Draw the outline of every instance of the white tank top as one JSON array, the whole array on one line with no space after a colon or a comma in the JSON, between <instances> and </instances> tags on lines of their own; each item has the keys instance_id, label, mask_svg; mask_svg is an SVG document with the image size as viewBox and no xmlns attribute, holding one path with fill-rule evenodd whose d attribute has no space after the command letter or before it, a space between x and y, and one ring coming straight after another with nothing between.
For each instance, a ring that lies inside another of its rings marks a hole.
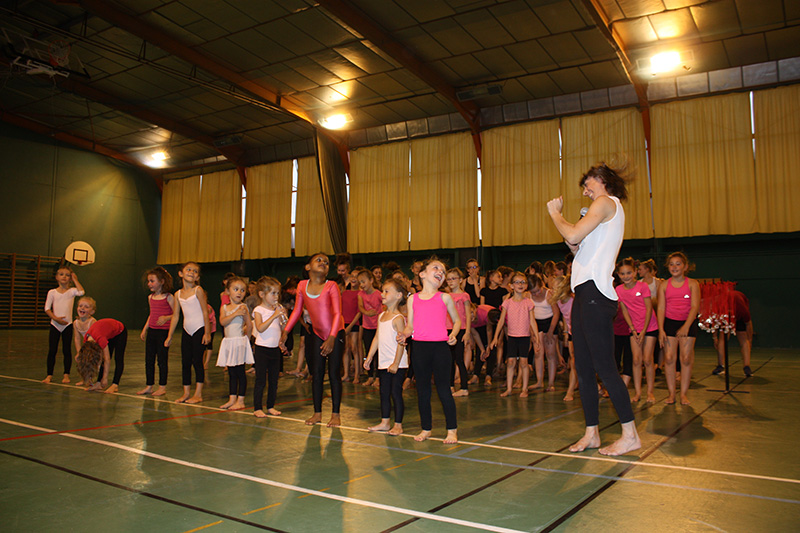
<instances>
[{"instance_id":1,"label":"white tank top","mask_svg":"<svg viewBox=\"0 0 800 533\"><path fill-rule=\"evenodd\" d=\"M178 292L179 296L178 298L183 314L183 329L190 335L196 333L199 329L204 327L204 322L203 315L199 300L196 295L198 287L195 287L195 290L189 298L184 299L180 297L180 291Z\"/></svg>"},{"instance_id":2,"label":"white tank top","mask_svg":"<svg viewBox=\"0 0 800 533\"><path fill-rule=\"evenodd\" d=\"M608 299L615 301L619 299L613 286L613 273L617 257L623 240L625 217L624 212L619 199L613 196L609 196L616 206L615 215L609 220L600 224L582 240L572 266L571 288L574 292L576 287L588 281L593 281L600 292Z\"/></svg>"},{"instance_id":3,"label":"white tank top","mask_svg":"<svg viewBox=\"0 0 800 533\"><path fill-rule=\"evenodd\" d=\"M377 332L378 338L378 369L387 369L394 361L398 344L397 341L397 334L392 326L392 320L386 321L381 320L385 312L379 315ZM407 351L404 347L398 368L408 368L408 358Z\"/></svg>"}]
</instances>

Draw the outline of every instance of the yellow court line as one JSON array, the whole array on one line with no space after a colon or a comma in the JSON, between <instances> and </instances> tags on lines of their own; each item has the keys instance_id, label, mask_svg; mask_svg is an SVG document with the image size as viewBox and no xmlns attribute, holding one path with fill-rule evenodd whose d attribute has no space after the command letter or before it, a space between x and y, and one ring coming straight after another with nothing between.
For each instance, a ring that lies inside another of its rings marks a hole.
<instances>
[{"instance_id":1,"label":"yellow court line","mask_svg":"<svg viewBox=\"0 0 800 533\"><path fill-rule=\"evenodd\" d=\"M433 456L430 455L428 455L417 459L414 461L421 461L429 458Z\"/></svg>"},{"instance_id":2,"label":"yellow court line","mask_svg":"<svg viewBox=\"0 0 800 533\"><path fill-rule=\"evenodd\" d=\"M354 479L349 480L343 483L343 484L347 484L360 480L370 477L371 477L372 474L368 474Z\"/></svg>"},{"instance_id":3,"label":"yellow court line","mask_svg":"<svg viewBox=\"0 0 800 533\"><path fill-rule=\"evenodd\" d=\"M212 523L189 530L183 533L193 533L222 523L224 521L219 521Z\"/></svg>"},{"instance_id":4,"label":"yellow court line","mask_svg":"<svg viewBox=\"0 0 800 533\"><path fill-rule=\"evenodd\" d=\"M405 466L405 464L401 464L385 469L384 468L384 472L387 472L400 467Z\"/></svg>"},{"instance_id":5,"label":"yellow court line","mask_svg":"<svg viewBox=\"0 0 800 533\"><path fill-rule=\"evenodd\" d=\"M279 502L272 504L262 508L253 510L242 514L245 515L243 516L249 515L254 513L272 508L279 506L283 502Z\"/></svg>"},{"instance_id":6,"label":"yellow court line","mask_svg":"<svg viewBox=\"0 0 800 533\"><path fill-rule=\"evenodd\" d=\"M303 494L305 495L298 496L297 500L298 499L300 499L308 497L314 495L312 494ZM330 486L329 488L320 489L319 492L324 492L330 490Z\"/></svg>"}]
</instances>

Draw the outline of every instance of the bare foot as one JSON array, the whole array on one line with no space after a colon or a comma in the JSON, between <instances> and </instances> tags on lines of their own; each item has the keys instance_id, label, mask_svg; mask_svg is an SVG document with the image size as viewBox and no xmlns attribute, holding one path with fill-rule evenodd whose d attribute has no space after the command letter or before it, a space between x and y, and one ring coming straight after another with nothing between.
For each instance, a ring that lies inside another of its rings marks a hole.
<instances>
[{"instance_id":1,"label":"bare foot","mask_svg":"<svg viewBox=\"0 0 800 533\"><path fill-rule=\"evenodd\" d=\"M277 416L281 415L281 412L274 408L271 408L267 410L268 415Z\"/></svg>"},{"instance_id":2,"label":"bare foot","mask_svg":"<svg viewBox=\"0 0 800 533\"><path fill-rule=\"evenodd\" d=\"M98 382L95 383L91 385L86 388L87 391L98 391L102 389L102 385Z\"/></svg>"},{"instance_id":3,"label":"bare foot","mask_svg":"<svg viewBox=\"0 0 800 533\"><path fill-rule=\"evenodd\" d=\"M48 375L43 381L42 379L42 383L46 383L47 384L51 383L52 377L52 375Z\"/></svg>"},{"instance_id":4,"label":"bare foot","mask_svg":"<svg viewBox=\"0 0 800 533\"><path fill-rule=\"evenodd\" d=\"M431 435L431 431L429 430L422 430L419 434L414 437L414 441L421 442L427 440Z\"/></svg>"},{"instance_id":5,"label":"bare foot","mask_svg":"<svg viewBox=\"0 0 800 533\"><path fill-rule=\"evenodd\" d=\"M571 392L567 392L563 399L563 401L573 401L574 399L574 394Z\"/></svg>"},{"instance_id":6,"label":"bare foot","mask_svg":"<svg viewBox=\"0 0 800 533\"><path fill-rule=\"evenodd\" d=\"M413 387L413 380L409 378L406 378L404 381L403 386L403 390L406 390L412 387Z\"/></svg>"},{"instance_id":7,"label":"bare foot","mask_svg":"<svg viewBox=\"0 0 800 533\"><path fill-rule=\"evenodd\" d=\"M71 383L70 378L68 374L64 374L64 376L61 382L61 383L66 384Z\"/></svg>"},{"instance_id":8,"label":"bare foot","mask_svg":"<svg viewBox=\"0 0 800 533\"><path fill-rule=\"evenodd\" d=\"M635 395L631 397L631 401L634 402L638 402L640 400L640 396L639 394L635 394Z\"/></svg>"},{"instance_id":9,"label":"bare foot","mask_svg":"<svg viewBox=\"0 0 800 533\"><path fill-rule=\"evenodd\" d=\"M253 412L254 416L258 418L267 418L268 415L262 410L261 411L260 409Z\"/></svg>"},{"instance_id":10,"label":"bare foot","mask_svg":"<svg viewBox=\"0 0 800 533\"><path fill-rule=\"evenodd\" d=\"M457 431L458 430L455 429L451 430L447 430L447 434L443 442L445 444L454 444L458 443Z\"/></svg>"},{"instance_id":11,"label":"bare foot","mask_svg":"<svg viewBox=\"0 0 800 533\"><path fill-rule=\"evenodd\" d=\"M691 402L690 401L687 396L682 394L681 397L681 404L684 405L690 405Z\"/></svg>"},{"instance_id":12,"label":"bare foot","mask_svg":"<svg viewBox=\"0 0 800 533\"><path fill-rule=\"evenodd\" d=\"M230 398L227 402L219 407L221 409L228 409L232 407L236 401L235 398Z\"/></svg>"},{"instance_id":13,"label":"bare foot","mask_svg":"<svg viewBox=\"0 0 800 533\"><path fill-rule=\"evenodd\" d=\"M193 396L187 400L186 401L187 404L194 404L201 403L203 400L202 396L198 396L197 395Z\"/></svg>"},{"instance_id":14,"label":"bare foot","mask_svg":"<svg viewBox=\"0 0 800 533\"><path fill-rule=\"evenodd\" d=\"M255 374L255 369L254 367L250 367L246 372L246 373L251 374Z\"/></svg>"},{"instance_id":15,"label":"bare foot","mask_svg":"<svg viewBox=\"0 0 800 533\"><path fill-rule=\"evenodd\" d=\"M468 381L468 384L477 384L479 381L479 379L477 375L473 375Z\"/></svg>"},{"instance_id":16,"label":"bare foot","mask_svg":"<svg viewBox=\"0 0 800 533\"><path fill-rule=\"evenodd\" d=\"M241 410L245 408L245 405L243 401L236 401L230 408L230 410Z\"/></svg>"},{"instance_id":17,"label":"bare foot","mask_svg":"<svg viewBox=\"0 0 800 533\"><path fill-rule=\"evenodd\" d=\"M574 453L577 452L581 452L587 449L596 448L600 448L600 441L599 436L595 435L584 435L578 442L569 447L569 451Z\"/></svg>"},{"instance_id":18,"label":"bare foot","mask_svg":"<svg viewBox=\"0 0 800 533\"><path fill-rule=\"evenodd\" d=\"M182 395L182 396L175 400L175 403L182 403L186 402L189 397L190 397L190 393L187 392Z\"/></svg>"},{"instance_id":19,"label":"bare foot","mask_svg":"<svg viewBox=\"0 0 800 533\"><path fill-rule=\"evenodd\" d=\"M675 403L675 396L674 394L669 396L668 397L665 401L666 406L667 405L671 405Z\"/></svg>"},{"instance_id":20,"label":"bare foot","mask_svg":"<svg viewBox=\"0 0 800 533\"><path fill-rule=\"evenodd\" d=\"M108 393L114 393L118 392L118 385L113 383L103 392Z\"/></svg>"},{"instance_id":21,"label":"bare foot","mask_svg":"<svg viewBox=\"0 0 800 533\"><path fill-rule=\"evenodd\" d=\"M397 436L401 435L403 431L402 424L398 423L395 423L393 427L388 431L388 435L393 436Z\"/></svg>"},{"instance_id":22,"label":"bare foot","mask_svg":"<svg viewBox=\"0 0 800 533\"><path fill-rule=\"evenodd\" d=\"M545 389L545 392L551 392L555 391L555 386L551 385Z\"/></svg>"},{"instance_id":23,"label":"bare foot","mask_svg":"<svg viewBox=\"0 0 800 533\"><path fill-rule=\"evenodd\" d=\"M391 428L388 421L383 421L377 425L369 427L368 426L368 431L373 432L380 432L389 431Z\"/></svg>"},{"instance_id":24,"label":"bare foot","mask_svg":"<svg viewBox=\"0 0 800 533\"><path fill-rule=\"evenodd\" d=\"M460 390L453 393L453 396L456 397L464 397L469 395L469 393L467 389L460 389Z\"/></svg>"},{"instance_id":25,"label":"bare foot","mask_svg":"<svg viewBox=\"0 0 800 533\"><path fill-rule=\"evenodd\" d=\"M529 396L528 392L527 390L523 390L520 394L520 397L524 398Z\"/></svg>"},{"instance_id":26,"label":"bare foot","mask_svg":"<svg viewBox=\"0 0 800 533\"><path fill-rule=\"evenodd\" d=\"M358 376L357 376L353 378L353 384L360 384L360 380Z\"/></svg>"},{"instance_id":27,"label":"bare foot","mask_svg":"<svg viewBox=\"0 0 800 533\"><path fill-rule=\"evenodd\" d=\"M506 397L512 394L512 389L507 389L500 395L502 397Z\"/></svg>"},{"instance_id":28,"label":"bare foot","mask_svg":"<svg viewBox=\"0 0 800 533\"><path fill-rule=\"evenodd\" d=\"M152 396L157 397L162 396L166 394L166 386L159 386L157 390L153 392Z\"/></svg>"},{"instance_id":29,"label":"bare foot","mask_svg":"<svg viewBox=\"0 0 800 533\"><path fill-rule=\"evenodd\" d=\"M314 425L321 422L321 413L319 413L315 412L312 416L305 421L306 426L307 425Z\"/></svg>"},{"instance_id":30,"label":"bare foot","mask_svg":"<svg viewBox=\"0 0 800 533\"><path fill-rule=\"evenodd\" d=\"M327 427L337 427L341 426L341 419L339 414L337 413L332 413L331 417L328 423L327 422Z\"/></svg>"},{"instance_id":31,"label":"bare foot","mask_svg":"<svg viewBox=\"0 0 800 533\"><path fill-rule=\"evenodd\" d=\"M486 376L484 383L485 386L492 386L492 380L490 376Z\"/></svg>"},{"instance_id":32,"label":"bare foot","mask_svg":"<svg viewBox=\"0 0 800 533\"><path fill-rule=\"evenodd\" d=\"M654 394L650 393L648 393L647 396L647 403L655 403L656 400Z\"/></svg>"},{"instance_id":33,"label":"bare foot","mask_svg":"<svg viewBox=\"0 0 800 533\"><path fill-rule=\"evenodd\" d=\"M612 444L599 450L600 455L615 456L623 455L631 451L641 448L641 443L637 434L632 437L627 437L623 436Z\"/></svg>"},{"instance_id":34,"label":"bare foot","mask_svg":"<svg viewBox=\"0 0 800 533\"><path fill-rule=\"evenodd\" d=\"M144 395L151 394L152 392L152 386L146 386L145 388L137 392L137 395Z\"/></svg>"},{"instance_id":35,"label":"bare foot","mask_svg":"<svg viewBox=\"0 0 800 533\"><path fill-rule=\"evenodd\" d=\"M528 390L534 390L543 388L543 383L535 383L537 384L530 385L528 388Z\"/></svg>"},{"instance_id":36,"label":"bare foot","mask_svg":"<svg viewBox=\"0 0 800 533\"><path fill-rule=\"evenodd\" d=\"M78 382L77 381L76 386L80 387L85 385L84 381L82 380Z\"/></svg>"}]
</instances>

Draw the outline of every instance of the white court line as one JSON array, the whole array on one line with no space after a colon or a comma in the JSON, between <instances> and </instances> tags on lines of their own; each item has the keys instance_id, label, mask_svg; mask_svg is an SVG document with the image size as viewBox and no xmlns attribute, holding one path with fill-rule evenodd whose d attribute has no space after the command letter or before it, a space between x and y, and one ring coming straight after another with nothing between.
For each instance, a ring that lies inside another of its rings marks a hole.
<instances>
[{"instance_id":1,"label":"white court line","mask_svg":"<svg viewBox=\"0 0 800 533\"><path fill-rule=\"evenodd\" d=\"M55 433L59 436L79 440L113 448L158 460L186 467L257 483L291 491L307 494L351 504L392 512L409 516L472 528L500 533L524 533L523 531L506 528L418 511L345 496L328 493L232 471L170 457L108 441L101 440L75 434L59 433L55 430L31 425L0 418L0 422L11 425L25 428L46 433Z\"/></svg>"},{"instance_id":2,"label":"white court line","mask_svg":"<svg viewBox=\"0 0 800 533\"><path fill-rule=\"evenodd\" d=\"M609 457L600 457L558 452L553 452L504 446L486 443L459 440L458 445L479 447L527 454L540 455L573 459L629 465L634 465L638 467L666 469L736 477L758 480L795 484L800 484L800 479L786 478L736 472L666 464L640 462ZM235 413L252 417L252 413L245 411L231 411L214 407L204 406L200 404L176 404L172 401L143 396L118 393L113 393L119 396L141 399L149 399L154 401L199 408ZM372 433L365 428L361 428L345 426L339 426L338 429L367 433ZM299 422L305 424L304 420L287 417L282 415L278 416L269 415L269 418ZM4 378L41 383L39 380L1 375L0 378ZM63 387L76 388L74 385L49 383L49 385L58 385ZM400 436L412 439L414 435L402 433ZM444 439L431 437L427 440L442 441Z\"/></svg>"}]
</instances>

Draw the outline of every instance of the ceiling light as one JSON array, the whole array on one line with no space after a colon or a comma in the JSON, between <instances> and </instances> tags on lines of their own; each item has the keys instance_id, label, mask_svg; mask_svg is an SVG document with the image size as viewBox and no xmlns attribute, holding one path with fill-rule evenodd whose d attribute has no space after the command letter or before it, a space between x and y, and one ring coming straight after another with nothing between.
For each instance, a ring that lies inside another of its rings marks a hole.
<instances>
[{"instance_id":1,"label":"ceiling light","mask_svg":"<svg viewBox=\"0 0 800 533\"><path fill-rule=\"evenodd\" d=\"M323 127L327 129L340 129L353 120L351 115L347 114L334 114L319 120L319 124Z\"/></svg>"},{"instance_id":2,"label":"ceiling light","mask_svg":"<svg viewBox=\"0 0 800 533\"><path fill-rule=\"evenodd\" d=\"M681 64L681 59L680 52L675 51L670 52L665 52L657 54L651 57L651 73L656 74L671 71Z\"/></svg>"},{"instance_id":3,"label":"ceiling light","mask_svg":"<svg viewBox=\"0 0 800 533\"><path fill-rule=\"evenodd\" d=\"M167 159L167 155L166 151L161 151L155 152L151 154L152 159L156 161L164 161Z\"/></svg>"}]
</instances>

